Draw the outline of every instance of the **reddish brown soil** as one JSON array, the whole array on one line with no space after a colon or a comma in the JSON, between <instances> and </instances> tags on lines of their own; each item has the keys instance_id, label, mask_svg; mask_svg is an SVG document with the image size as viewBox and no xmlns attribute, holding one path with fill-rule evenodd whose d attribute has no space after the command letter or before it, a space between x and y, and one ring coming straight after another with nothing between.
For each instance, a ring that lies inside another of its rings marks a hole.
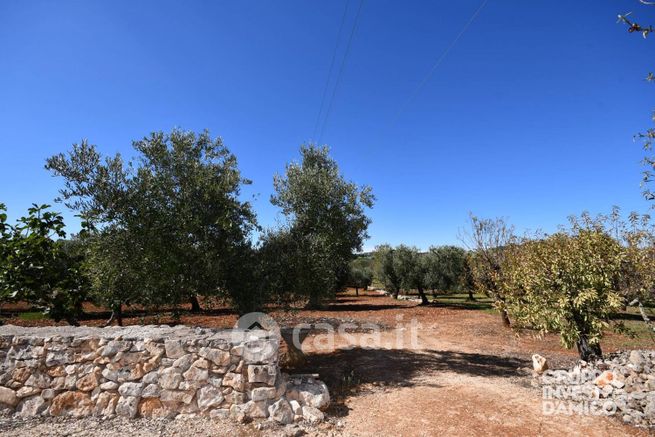
<instances>
[{"instance_id":1,"label":"reddish brown soil","mask_svg":"<svg viewBox=\"0 0 655 437\"><path fill-rule=\"evenodd\" d=\"M309 362L299 368L290 371L319 373L330 387L334 402L329 412L334 422L341 422L339 433L355 435L401 435L406 436L447 435L646 435L645 431L625 426L616 419L590 416L543 415L540 389L532 386L532 378L527 370L531 366L530 357L534 352L546 356L553 367L567 365L576 360L576 353L562 348L557 337L551 334L539 339L527 331L519 335L501 325L499 317L481 311L432 306L422 307L415 302L399 301L374 293L367 293L357 297L346 293L322 311L272 311L273 317L282 325L323 322L335 326L340 322L356 323L359 327L346 336L337 336L333 345L325 341L324 331L310 331L302 343ZM238 317L225 308L218 307L202 314L183 313L180 323L209 327L231 327ZM140 313L124 318L126 324L151 323L172 323L170 314L154 315ZM603 343L605 352L620 349L626 338L616 334L608 334ZM419 324L416 348L410 347L408 340L412 319ZM375 323L382 327L378 338L381 344L370 343L376 331L367 331L363 323ZM13 318L8 323L33 326L50 323L43 320L29 321ZM99 313L102 317L82 322L89 325L102 325L107 315ZM405 339L403 344L397 344L398 335ZM653 343L649 342L642 345L650 349Z\"/></svg>"}]
</instances>

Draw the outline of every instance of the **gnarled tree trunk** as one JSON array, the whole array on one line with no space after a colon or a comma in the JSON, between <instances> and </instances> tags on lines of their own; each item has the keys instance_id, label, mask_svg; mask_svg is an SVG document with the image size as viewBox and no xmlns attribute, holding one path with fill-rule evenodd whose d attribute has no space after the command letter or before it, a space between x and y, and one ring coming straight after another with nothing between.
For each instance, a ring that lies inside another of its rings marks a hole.
<instances>
[{"instance_id":1,"label":"gnarled tree trunk","mask_svg":"<svg viewBox=\"0 0 655 437\"><path fill-rule=\"evenodd\" d=\"M201 308L198 299L196 295L192 295L190 299L191 308L191 312L193 313L197 313L201 312Z\"/></svg>"},{"instance_id":2,"label":"gnarled tree trunk","mask_svg":"<svg viewBox=\"0 0 655 437\"><path fill-rule=\"evenodd\" d=\"M508 313L506 309L502 309L500 312L503 325L503 326L508 328L512 325L511 324Z\"/></svg>"},{"instance_id":3,"label":"gnarled tree trunk","mask_svg":"<svg viewBox=\"0 0 655 437\"><path fill-rule=\"evenodd\" d=\"M590 344L588 341L587 334L582 334L576 343L577 348L580 358L585 361L589 361L598 358L602 358L602 351L599 343L594 344Z\"/></svg>"},{"instance_id":4,"label":"gnarled tree trunk","mask_svg":"<svg viewBox=\"0 0 655 437\"><path fill-rule=\"evenodd\" d=\"M418 289L418 293L421 299L421 305L428 305L429 303L429 302L426 295L424 291L420 286Z\"/></svg>"}]
</instances>

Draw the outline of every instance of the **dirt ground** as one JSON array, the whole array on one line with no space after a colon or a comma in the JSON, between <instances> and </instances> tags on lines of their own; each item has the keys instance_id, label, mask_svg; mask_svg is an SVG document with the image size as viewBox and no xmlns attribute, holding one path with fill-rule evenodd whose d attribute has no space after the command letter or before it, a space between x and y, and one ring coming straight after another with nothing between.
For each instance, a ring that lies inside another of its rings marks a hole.
<instances>
[{"instance_id":1,"label":"dirt ground","mask_svg":"<svg viewBox=\"0 0 655 437\"><path fill-rule=\"evenodd\" d=\"M534 385L530 370L532 353L538 353L547 357L552 367L566 366L576 360L576 352L562 349L556 336L537 337L527 332L518 335L502 326L498 316L486 312L441 306L418 306L417 302L396 300L374 292L359 295L344 294L324 310L317 311L273 312L273 317L284 327L306 322L314 327L302 335L307 362L299 368L287 369L291 373L318 373L330 388L334 400L328 412L335 435L375 436L384 435L412 436L457 435L577 435L586 436L649 435L648 431L623 425L618 418L574 415L547 415L542 412L542 390ZM219 308L200 315L183 314L180 323L211 327L231 327L237 316ZM620 349L626 338L616 334L608 334L603 343L605 353ZM126 323L167 323L166 317L138 316L125 318ZM331 341L325 330L337 329L347 322L349 329ZM48 323L42 320L28 321L15 318L8 323L27 325ZM653 348L653 343L645 341L638 347ZM83 322L96 325L102 323L101 319Z\"/></svg>"}]
</instances>

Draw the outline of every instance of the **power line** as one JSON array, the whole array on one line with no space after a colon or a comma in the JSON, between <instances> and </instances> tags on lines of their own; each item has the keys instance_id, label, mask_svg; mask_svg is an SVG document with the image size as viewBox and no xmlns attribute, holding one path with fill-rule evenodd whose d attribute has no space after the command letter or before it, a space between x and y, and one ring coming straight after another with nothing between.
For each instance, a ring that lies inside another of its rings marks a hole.
<instances>
[{"instance_id":1,"label":"power line","mask_svg":"<svg viewBox=\"0 0 655 437\"><path fill-rule=\"evenodd\" d=\"M322 95L321 102L314 126L313 134L312 135L312 139L316 138L318 128L321 115L323 111L324 104L328 89L336 57L338 50L345 21L350 2L350 0L347 0L341 20L338 31L336 43L332 56L324 89Z\"/></svg>"},{"instance_id":2,"label":"power line","mask_svg":"<svg viewBox=\"0 0 655 437\"><path fill-rule=\"evenodd\" d=\"M347 60L350 50L353 38L358 26L359 19L365 0L360 0L360 4L356 14L343 58L339 69L334 87L328 104L326 113L320 132L318 139L319 145L328 121L334 99L337 90L341 81L343 70Z\"/></svg>"},{"instance_id":3,"label":"power line","mask_svg":"<svg viewBox=\"0 0 655 437\"><path fill-rule=\"evenodd\" d=\"M483 0L480 5L476 10L457 35L437 59L425 77L413 91L405 101L396 114L391 124L395 124L402 113L413 99L414 99L430 79L449 53L455 46L459 40L464 34L475 20L489 0Z\"/></svg>"}]
</instances>

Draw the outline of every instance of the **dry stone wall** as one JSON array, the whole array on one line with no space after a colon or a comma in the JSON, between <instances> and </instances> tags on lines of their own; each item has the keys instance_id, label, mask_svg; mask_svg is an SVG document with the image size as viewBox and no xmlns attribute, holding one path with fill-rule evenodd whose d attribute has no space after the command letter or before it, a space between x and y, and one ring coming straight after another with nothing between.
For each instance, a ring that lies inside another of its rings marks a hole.
<instances>
[{"instance_id":1,"label":"dry stone wall","mask_svg":"<svg viewBox=\"0 0 655 437\"><path fill-rule=\"evenodd\" d=\"M198 414L224 418L229 417L242 421L251 418L269 418L284 423L305 419L311 421L322 420L322 411L330 401L325 384L306 377L288 377L279 371L278 358L279 339L265 331L214 330L188 327L149 326L118 328L64 327L28 328L0 326L0 408L10 409L18 415L26 417L43 415L80 417L84 416L173 417L179 414Z\"/></svg>"}]
</instances>

